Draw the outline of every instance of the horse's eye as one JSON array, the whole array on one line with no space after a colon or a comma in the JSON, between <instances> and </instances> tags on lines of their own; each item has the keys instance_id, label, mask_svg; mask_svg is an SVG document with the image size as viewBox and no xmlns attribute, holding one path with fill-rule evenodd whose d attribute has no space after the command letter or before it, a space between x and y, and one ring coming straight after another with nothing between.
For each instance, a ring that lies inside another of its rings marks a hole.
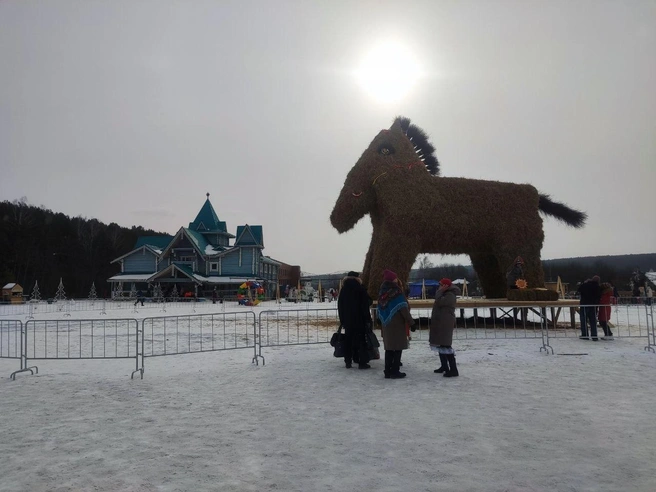
<instances>
[{"instance_id":1,"label":"horse's eye","mask_svg":"<svg viewBox=\"0 0 656 492\"><path fill-rule=\"evenodd\" d=\"M394 150L393 146L392 146L388 144L381 144L379 147L378 152L382 155L389 155L394 154L395 150Z\"/></svg>"}]
</instances>

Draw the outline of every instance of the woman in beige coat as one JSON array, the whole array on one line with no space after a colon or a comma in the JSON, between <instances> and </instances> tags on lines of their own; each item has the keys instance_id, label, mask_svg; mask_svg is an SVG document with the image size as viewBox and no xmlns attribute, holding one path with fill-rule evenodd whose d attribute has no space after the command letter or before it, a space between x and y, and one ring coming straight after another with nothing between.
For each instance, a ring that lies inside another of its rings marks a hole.
<instances>
[{"instance_id":1,"label":"woman in beige coat","mask_svg":"<svg viewBox=\"0 0 656 492\"><path fill-rule=\"evenodd\" d=\"M459 376L455 358L455 352L452 347L453 332L455 327L455 314L456 296L460 294L460 289L456 286L452 284L451 280L447 278L443 278L437 291L432 311L430 329L429 341L431 349L439 354L441 364L440 368L434 371L436 373L443 373L443 377L455 377Z\"/></svg>"},{"instance_id":2,"label":"woman in beige coat","mask_svg":"<svg viewBox=\"0 0 656 492\"><path fill-rule=\"evenodd\" d=\"M385 353L385 368L384 372L385 378L394 379L404 378L406 374L400 371L402 351L408 348L408 341L406 331L406 324L413 327L414 321L409 312L407 300L399 286L398 279L395 273L389 270L385 270L383 276L383 282L380 288L377 304L377 314L382 324L382 330Z\"/></svg>"}]
</instances>

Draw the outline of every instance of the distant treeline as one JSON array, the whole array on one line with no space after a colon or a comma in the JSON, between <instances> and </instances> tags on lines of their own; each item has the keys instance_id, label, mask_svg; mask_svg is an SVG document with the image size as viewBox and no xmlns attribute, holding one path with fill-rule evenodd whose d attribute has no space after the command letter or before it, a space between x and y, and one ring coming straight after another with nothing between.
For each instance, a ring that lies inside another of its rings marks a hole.
<instances>
[{"instance_id":1,"label":"distant treeline","mask_svg":"<svg viewBox=\"0 0 656 492\"><path fill-rule=\"evenodd\" d=\"M19 201L0 201L0 286L15 281L23 287L25 295L30 295L37 280L42 299L54 297L61 277L68 298L86 298L94 281L99 298L109 296L109 285L106 280L120 271L119 264L109 264L114 259L130 251L139 236L162 234L139 227L126 228L113 223L107 225L97 220L69 216L40 207L28 205L24 199Z\"/></svg>"},{"instance_id":2,"label":"distant treeline","mask_svg":"<svg viewBox=\"0 0 656 492\"><path fill-rule=\"evenodd\" d=\"M650 254L619 255L546 260L542 261L545 280L556 282L559 276L563 283L569 283L569 290L575 290L578 283L598 274L603 282L609 282L621 290L627 291L632 289L630 285L633 272L639 269L642 273L656 268L656 253ZM476 273L471 266L445 264L412 270L410 279L414 280L429 279L438 280L445 277L453 279L460 278L465 278L472 283L476 283Z\"/></svg>"}]
</instances>

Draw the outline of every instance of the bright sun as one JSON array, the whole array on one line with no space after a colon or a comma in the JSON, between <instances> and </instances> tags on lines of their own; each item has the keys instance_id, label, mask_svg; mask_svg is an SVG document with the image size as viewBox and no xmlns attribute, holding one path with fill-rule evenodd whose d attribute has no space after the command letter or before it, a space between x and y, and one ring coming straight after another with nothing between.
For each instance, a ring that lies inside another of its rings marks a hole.
<instances>
[{"instance_id":1,"label":"bright sun","mask_svg":"<svg viewBox=\"0 0 656 492\"><path fill-rule=\"evenodd\" d=\"M407 47L397 43L389 42L378 46L368 53L356 71L358 81L365 91L380 102L394 102L403 98L412 88L421 74L420 66L413 54Z\"/></svg>"}]
</instances>

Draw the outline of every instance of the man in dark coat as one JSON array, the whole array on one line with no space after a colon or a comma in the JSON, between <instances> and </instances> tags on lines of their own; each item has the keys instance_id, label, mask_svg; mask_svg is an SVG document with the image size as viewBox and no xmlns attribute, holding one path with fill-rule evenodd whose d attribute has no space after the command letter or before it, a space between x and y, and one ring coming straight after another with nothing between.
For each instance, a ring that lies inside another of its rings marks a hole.
<instances>
[{"instance_id":1,"label":"man in dark coat","mask_svg":"<svg viewBox=\"0 0 656 492\"><path fill-rule=\"evenodd\" d=\"M600 303L601 297L600 277L595 275L581 284L578 289L580 296L580 305L581 339L588 339L588 326L589 324L590 336L593 341L598 341L597 332L597 308Z\"/></svg>"},{"instance_id":2,"label":"man in dark coat","mask_svg":"<svg viewBox=\"0 0 656 492\"><path fill-rule=\"evenodd\" d=\"M366 346L365 334L368 326L372 323L371 315L369 309L372 302L357 272L350 271L343 281L338 300L338 312L340 321L345 331L345 354L344 358L347 369L352 367L352 360L357 359L360 369L370 369L368 353Z\"/></svg>"}]
</instances>

